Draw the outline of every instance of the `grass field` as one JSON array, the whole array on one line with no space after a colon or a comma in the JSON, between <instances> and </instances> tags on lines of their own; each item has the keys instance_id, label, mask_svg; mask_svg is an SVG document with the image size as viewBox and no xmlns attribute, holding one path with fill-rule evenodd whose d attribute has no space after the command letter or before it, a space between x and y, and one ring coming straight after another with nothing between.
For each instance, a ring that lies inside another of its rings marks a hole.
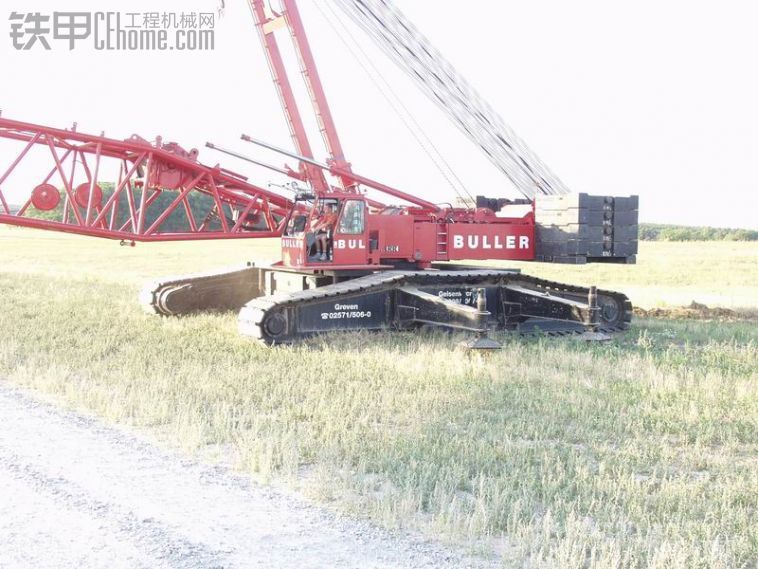
<instances>
[{"instance_id":1,"label":"grass field","mask_svg":"<svg viewBox=\"0 0 758 569\"><path fill-rule=\"evenodd\" d=\"M755 567L758 556L758 330L755 321L637 320L631 332L606 345L586 345L575 340L505 339L506 349L485 358L459 350L456 337L444 335L387 334L331 336L298 347L267 349L238 337L233 314L200 315L175 320L143 316L134 297L143 279L277 256L276 243L226 243L119 246L113 243L0 228L0 330L0 376L118 422L146 428L164 440L205 456L232 457L238 467L259 479L288 484L318 500L392 527L405 527L492 552L507 566L562 567ZM530 274L621 290L646 307L690 303L755 308L758 303L758 243L642 243L637 266L526 266Z\"/></svg>"}]
</instances>

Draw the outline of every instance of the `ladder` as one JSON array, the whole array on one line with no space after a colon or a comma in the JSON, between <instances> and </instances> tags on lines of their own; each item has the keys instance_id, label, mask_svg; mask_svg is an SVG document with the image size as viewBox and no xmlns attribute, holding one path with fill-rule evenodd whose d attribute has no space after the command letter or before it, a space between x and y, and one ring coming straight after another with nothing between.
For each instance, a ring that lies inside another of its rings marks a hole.
<instances>
[{"instance_id":1,"label":"ladder","mask_svg":"<svg viewBox=\"0 0 758 569\"><path fill-rule=\"evenodd\" d=\"M437 237L436 241L437 245L437 260L441 261L448 260L448 229L447 231L448 223L437 223Z\"/></svg>"}]
</instances>

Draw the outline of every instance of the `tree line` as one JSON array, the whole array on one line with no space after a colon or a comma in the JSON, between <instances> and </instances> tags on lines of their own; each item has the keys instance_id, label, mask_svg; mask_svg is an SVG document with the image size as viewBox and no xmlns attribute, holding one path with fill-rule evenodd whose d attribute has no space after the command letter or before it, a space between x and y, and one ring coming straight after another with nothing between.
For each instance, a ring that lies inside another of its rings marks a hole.
<instances>
[{"instance_id":1,"label":"tree line","mask_svg":"<svg viewBox=\"0 0 758 569\"><path fill-rule=\"evenodd\" d=\"M639 225L639 239L649 241L758 241L758 230L707 227L701 226L681 226L677 225L644 223Z\"/></svg>"},{"instance_id":2,"label":"tree line","mask_svg":"<svg viewBox=\"0 0 758 569\"><path fill-rule=\"evenodd\" d=\"M188 200L192 213L199 226L215 207L215 203L212 197L196 192L191 192L188 196ZM166 208L177 196L176 192L165 191L160 194L147 210L144 227L149 227ZM183 206L179 206L160 226L161 232L183 232L189 230L189 223ZM30 207L27 214L31 217L61 222L63 215L65 191L60 190L61 200L55 209L48 211L40 211ZM124 190L118 197L116 228L122 226L129 218L129 208L127 194ZM102 190L102 204L104 205L113 194L115 190L115 185L111 183L102 182L98 184ZM139 187L133 190L135 207L139 207L142 191ZM213 215L213 219L208 226L210 230L216 230L221 226L217 218ZM228 217L230 213L225 206L225 213ZM84 213L84 209L80 207L80 212ZM69 220L73 214L69 213Z\"/></svg>"}]
</instances>

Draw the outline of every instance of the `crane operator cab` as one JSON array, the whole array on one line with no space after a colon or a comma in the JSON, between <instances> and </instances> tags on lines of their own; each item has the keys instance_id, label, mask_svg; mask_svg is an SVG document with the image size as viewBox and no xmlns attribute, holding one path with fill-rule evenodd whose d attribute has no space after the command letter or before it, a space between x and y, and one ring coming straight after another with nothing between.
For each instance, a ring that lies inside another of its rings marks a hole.
<instances>
[{"instance_id":1,"label":"crane operator cab","mask_svg":"<svg viewBox=\"0 0 758 569\"><path fill-rule=\"evenodd\" d=\"M317 197L310 195L296 201L288 219L282 241L283 263L288 266L322 265L327 264L352 265L363 265L367 264L366 213L366 203L364 198L352 196L346 197Z\"/></svg>"},{"instance_id":2,"label":"crane operator cab","mask_svg":"<svg viewBox=\"0 0 758 569\"><path fill-rule=\"evenodd\" d=\"M339 202L335 201L325 201L322 206L317 212L317 217L312 218L310 226L312 236L314 243L316 260L321 261L326 261L333 258L333 238L338 214ZM313 258L311 247L308 252L309 261Z\"/></svg>"}]
</instances>

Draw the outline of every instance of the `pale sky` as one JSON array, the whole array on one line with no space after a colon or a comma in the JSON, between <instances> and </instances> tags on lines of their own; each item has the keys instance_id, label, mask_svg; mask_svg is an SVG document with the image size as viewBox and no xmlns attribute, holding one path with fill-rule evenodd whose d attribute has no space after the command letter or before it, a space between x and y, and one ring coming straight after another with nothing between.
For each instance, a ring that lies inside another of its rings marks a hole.
<instances>
[{"instance_id":1,"label":"pale sky","mask_svg":"<svg viewBox=\"0 0 758 569\"><path fill-rule=\"evenodd\" d=\"M395 0L398 5L572 191L616 195L640 194L641 221L758 228L758 182L753 174L758 161L758 77L756 70L758 6L744 0L684 1L532 0L528 2L495 1ZM216 50L207 52L97 52L88 41L71 51L61 42L53 42L53 50L16 51L11 47L9 16L11 11L215 12L220 0L29 0L0 9L0 56L4 78L0 104L5 117L65 128L78 121L79 129L123 139L136 132L149 140L158 135L201 150L200 160L244 173L260 185L287 180L204 148L206 140L279 165L283 159L238 140L241 132L291 148L282 114L246 0L226 0L225 15L216 24ZM345 150L356 171L435 202L449 201L455 195L324 19L326 0L301 0L300 7ZM364 36L361 42L473 194L518 197L511 185ZM13 160L5 145L0 145L0 170ZM326 158L316 132L312 132L317 158ZM290 65L292 81L300 85L297 65ZM3 191L20 193L24 188L5 184ZM279 42L289 50L289 38L283 33ZM310 106L302 100L302 112L310 118Z\"/></svg>"}]
</instances>

